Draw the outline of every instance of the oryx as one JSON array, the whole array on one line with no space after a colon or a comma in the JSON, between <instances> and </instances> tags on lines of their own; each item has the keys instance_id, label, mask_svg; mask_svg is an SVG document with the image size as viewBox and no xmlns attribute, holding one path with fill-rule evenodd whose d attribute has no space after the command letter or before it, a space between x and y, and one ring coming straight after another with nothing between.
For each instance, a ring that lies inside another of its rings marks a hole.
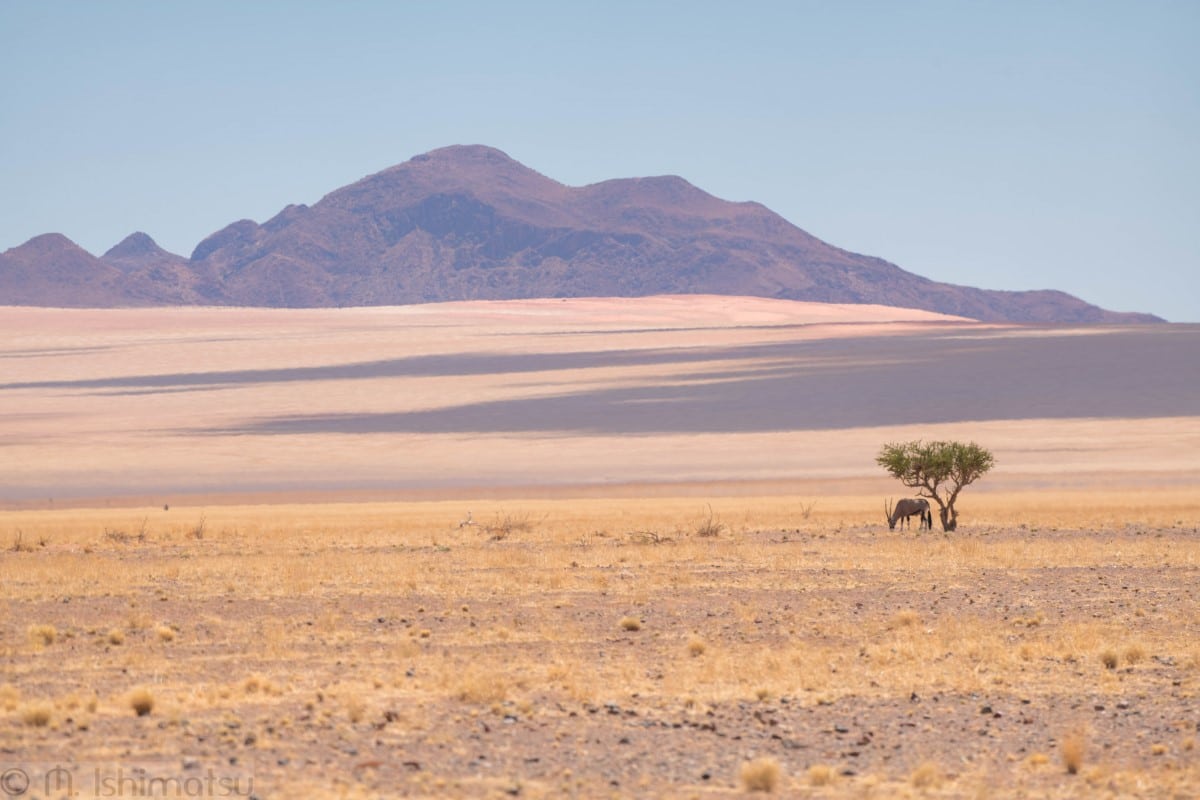
<instances>
[{"instance_id":1,"label":"oryx","mask_svg":"<svg viewBox=\"0 0 1200 800\"><path fill-rule=\"evenodd\" d=\"M885 501L885 513L888 519L889 529L895 529L897 522L901 522L901 528L910 523L910 516L920 515L919 529L932 529L932 516L929 503L925 498L903 498L897 502L893 509L889 501Z\"/></svg>"}]
</instances>

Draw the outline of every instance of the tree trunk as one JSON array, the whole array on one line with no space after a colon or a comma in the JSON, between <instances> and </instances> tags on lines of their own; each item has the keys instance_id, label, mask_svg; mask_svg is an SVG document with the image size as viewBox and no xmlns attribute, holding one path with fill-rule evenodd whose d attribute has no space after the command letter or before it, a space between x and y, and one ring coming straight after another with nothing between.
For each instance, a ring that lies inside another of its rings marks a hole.
<instances>
[{"instance_id":1,"label":"tree trunk","mask_svg":"<svg viewBox=\"0 0 1200 800\"><path fill-rule=\"evenodd\" d=\"M951 504L950 506L945 506L940 509L940 516L944 532L952 532L956 530L957 526L957 513Z\"/></svg>"}]
</instances>

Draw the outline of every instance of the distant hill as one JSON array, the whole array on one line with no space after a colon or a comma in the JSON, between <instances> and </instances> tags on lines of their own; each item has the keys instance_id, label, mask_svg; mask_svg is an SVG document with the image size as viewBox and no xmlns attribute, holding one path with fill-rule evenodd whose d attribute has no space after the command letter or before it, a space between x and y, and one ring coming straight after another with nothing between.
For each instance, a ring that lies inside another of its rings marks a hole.
<instances>
[{"instance_id":1,"label":"distant hill","mask_svg":"<svg viewBox=\"0 0 1200 800\"><path fill-rule=\"evenodd\" d=\"M291 205L263 224L238 220L203 240L188 258L165 252L146 234L135 233L97 259L58 234L47 234L0 254L0 304L75 306L193 304L286 307L385 305L465 300L584 296L642 296L660 294L722 294L843 303L870 303L928 310L989 321L1044 322L1161 322L1153 315L1109 312L1060 291L993 291L933 282L880 259L844 251L815 238L758 203L722 201L675 176L613 180L582 187L567 187L522 165L496 149L480 146L454 146L433 151L334 191L313 206Z\"/></svg>"}]
</instances>

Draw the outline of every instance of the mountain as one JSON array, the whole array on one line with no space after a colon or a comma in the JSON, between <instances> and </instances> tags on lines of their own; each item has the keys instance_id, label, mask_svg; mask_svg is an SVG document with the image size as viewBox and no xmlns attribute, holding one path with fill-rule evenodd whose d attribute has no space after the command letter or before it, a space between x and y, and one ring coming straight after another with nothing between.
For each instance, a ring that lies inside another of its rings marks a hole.
<instances>
[{"instance_id":1,"label":"mountain","mask_svg":"<svg viewBox=\"0 0 1200 800\"><path fill-rule=\"evenodd\" d=\"M117 268L125 275L122 281L130 293L130 304L149 304L190 305L213 303L220 304L223 297L221 292L203 279L202 272L195 269L188 258L163 250L150 236L142 232L135 232L107 251L100 259L104 264Z\"/></svg>"},{"instance_id":2,"label":"mountain","mask_svg":"<svg viewBox=\"0 0 1200 800\"><path fill-rule=\"evenodd\" d=\"M187 259L170 253L164 250L147 234L140 232L135 232L107 251L101 258L106 262L127 273L134 272L148 265L168 261L186 265Z\"/></svg>"},{"instance_id":3,"label":"mountain","mask_svg":"<svg viewBox=\"0 0 1200 800\"><path fill-rule=\"evenodd\" d=\"M108 306L127 304L127 292L121 271L100 261L61 234L51 233L38 236L19 246L0 254L0 303L11 305Z\"/></svg>"},{"instance_id":4,"label":"mountain","mask_svg":"<svg viewBox=\"0 0 1200 800\"><path fill-rule=\"evenodd\" d=\"M844 251L815 238L758 203L721 201L676 176L611 180L579 188L563 185L486 146L455 146L432 151L330 193L313 206L291 205L263 224L240 219L201 241L188 259L163 251L146 234L134 233L97 260L75 246L68 259L65 237L53 248L29 248L42 237L0 255L0 303L75 305L213 304L289 307L401 304L458 300L577 296L639 296L655 294L728 294L843 303L871 303L924 309L990 321L1131 322L1159 321L1151 315L1109 312L1058 291L1000 292L933 282L880 259Z\"/></svg>"},{"instance_id":5,"label":"mountain","mask_svg":"<svg viewBox=\"0 0 1200 800\"><path fill-rule=\"evenodd\" d=\"M61 307L107 307L199 304L203 300L194 287L199 282L188 259L163 251L146 234L134 234L98 259L61 234L53 233L38 236L19 246L0 253L0 305L56 306Z\"/></svg>"}]
</instances>

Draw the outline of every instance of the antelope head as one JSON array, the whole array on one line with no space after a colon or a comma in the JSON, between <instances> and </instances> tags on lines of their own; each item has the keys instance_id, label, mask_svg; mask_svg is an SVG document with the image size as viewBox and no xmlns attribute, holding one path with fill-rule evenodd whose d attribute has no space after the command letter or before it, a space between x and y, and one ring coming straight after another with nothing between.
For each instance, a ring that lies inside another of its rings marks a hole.
<instances>
[{"instance_id":1,"label":"antelope head","mask_svg":"<svg viewBox=\"0 0 1200 800\"><path fill-rule=\"evenodd\" d=\"M893 515L893 510L894 508L889 498L888 500L885 500L885 513L889 526L889 528L894 530L896 521Z\"/></svg>"}]
</instances>

